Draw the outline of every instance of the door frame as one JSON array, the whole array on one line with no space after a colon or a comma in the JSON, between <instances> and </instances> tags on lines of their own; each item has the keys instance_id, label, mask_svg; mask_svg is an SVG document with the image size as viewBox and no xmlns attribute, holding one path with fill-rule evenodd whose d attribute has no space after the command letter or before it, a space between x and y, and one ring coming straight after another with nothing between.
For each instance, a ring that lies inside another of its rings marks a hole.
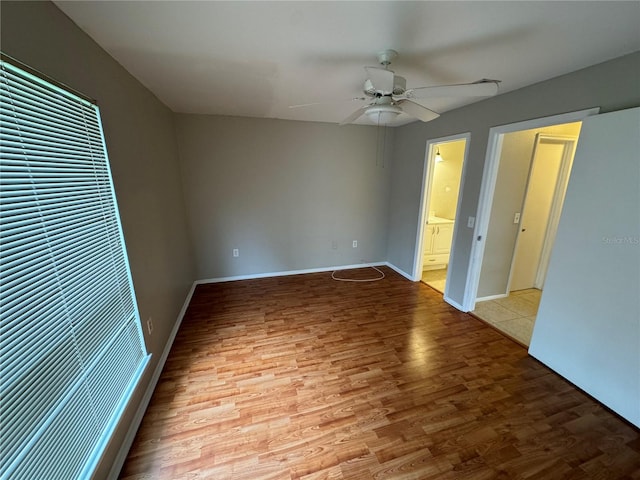
<instances>
[{"instance_id":1,"label":"door frame","mask_svg":"<svg viewBox=\"0 0 640 480\"><path fill-rule=\"evenodd\" d=\"M511 290L511 285L522 231L521 227L526 218L527 201L531 186L531 177L536 161L540 143L545 142L563 145L562 155L554 189L551 206L547 220L542 249L538 262L534 284L534 288L541 289L549 262L552 248L560 217L562 200L567 186L578 138L574 136L541 133L537 133L535 139L525 192L521 210L522 214L514 248L514 252L508 278L506 295L508 296Z\"/></svg>"},{"instance_id":2,"label":"door frame","mask_svg":"<svg viewBox=\"0 0 640 480\"><path fill-rule=\"evenodd\" d=\"M474 234L475 239L471 245L470 260L468 268L463 303L463 311L473 311L475 306L489 223L501 154L504 134L525 130L548 127L554 125L581 121L588 117L599 113L601 107L595 107L587 109L512 123L490 128L477 210Z\"/></svg>"},{"instance_id":3,"label":"door frame","mask_svg":"<svg viewBox=\"0 0 640 480\"><path fill-rule=\"evenodd\" d=\"M426 144L421 193L421 201L419 209L413 267L413 281L420 281L422 277L423 259L423 243L425 226L428 215L429 202L435 161L435 153L434 146L458 141L465 140L465 145L460 182L456 207L456 219L454 219L453 237L449 260L450 265L454 255L458 221L464 185L471 133L466 131L465 133L456 134L427 140ZM448 270L445 285L444 299L448 297L449 280L450 270Z\"/></svg>"}]
</instances>

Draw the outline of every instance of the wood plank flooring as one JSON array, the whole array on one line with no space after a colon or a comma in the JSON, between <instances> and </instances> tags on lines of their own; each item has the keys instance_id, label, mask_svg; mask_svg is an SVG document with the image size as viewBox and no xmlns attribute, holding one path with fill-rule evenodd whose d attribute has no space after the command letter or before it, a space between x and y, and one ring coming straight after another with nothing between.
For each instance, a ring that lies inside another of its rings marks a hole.
<instances>
[{"instance_id":1,"label":"wood plank flooring","mask_svg":"<svg viewBox=\"0 0 640 480\"><path fill-rule=\"evenodd\" d=\"M448 306L437 293L424 284L410 282L385 267L385 280L368 283L336 282L326 273L201 285L196 290L149 407L121 473L120 479L445 479L640 479L640 432L532 358L526 350L479 321ZM376 276L374 271L368 270L343 273L355 277Z\"/></svg>"}]
</instances>

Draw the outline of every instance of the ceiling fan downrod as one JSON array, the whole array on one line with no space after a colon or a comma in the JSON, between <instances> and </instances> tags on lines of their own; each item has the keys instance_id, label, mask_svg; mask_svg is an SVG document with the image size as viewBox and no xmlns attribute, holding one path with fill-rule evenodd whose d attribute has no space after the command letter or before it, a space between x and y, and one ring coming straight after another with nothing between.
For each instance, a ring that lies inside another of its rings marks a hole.
<instances>
[{"instance_id":1,"label":"ceiling fan downrod","mask_svg":"<svg viewBox=\"0 0 640 480\"><path fill-rule=\"evenodd\" d=\"M377 55L378 62L386 68L391 64L392 60L398 56L398 52L392 49L388 49L380 52Z\"/></svg>"}]
</instances>

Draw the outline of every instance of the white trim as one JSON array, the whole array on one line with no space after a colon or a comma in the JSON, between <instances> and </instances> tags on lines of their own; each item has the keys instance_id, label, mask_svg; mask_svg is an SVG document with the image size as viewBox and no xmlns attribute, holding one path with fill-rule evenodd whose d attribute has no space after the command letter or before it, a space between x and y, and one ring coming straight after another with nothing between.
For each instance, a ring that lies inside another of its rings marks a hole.
<instances>
[{"instance_id":1,"label":"white trim","mask_svg":"<svg viewBox=\"0 0 640 480\"><path fill-rule=\"evenodd\" d=\"M462 166L461 177L458 193L456 212L456 218L460 209L469 148L469 144L471 140L471 133L467 132L458 134L427 140L426 145L421 192L421 203L419 207L418 222L414 255L413 270L412 281L418 281L422 278L423 258L423 251L424 229L428 216L430 189L433 177L434 153L432 148L436 145L450 143L462 140L465 140L465 147ZM454 221L454 226L452 242L452 248L455 243L455 238L457 231L455 227L457 217ZM446 289L447 282L444 284Z\"/></svg>"},{"instance_id":2,"label":"white trim","mask_svg":"<svg viewBox=\"0 0 640 480\"><path fill-rule=\"evenodd\" d=\"M502 293L504 294L499 294L482 297L477 298L475 303L481 302L494 300L496 299L505 298L509 296L508 293Z\"/></svg>"},{"instance_id":3,"label":"white trim","mask_svg":"<svg viewBox=\"0 0 640 480\"><path fill-rule=\"evenodd\" d=\"M362 268L373 266L379 266L390 265L386 262L374 262L370 263L325 267L297 270L259 273L224 277L219 277L197 280L194 285L214 283L265 278L283 276L328 272L342 270Z\"/></svg>"},{"instance_id":4,"label":"white trim","mask_svg":"<svg viewBox=\"0 0 640 480\"><path fill-rule=\"evenodd\" d=\"M384 262L383 265L386 265L397 273L409 280L413 282L418 281L421 279L419 277L416 281L413 276L405 272L396 266L388 262Z\"/></svg>"},{"instance_id":5,"label":"white trim","mask_svg":"<svg viewBox=\"0 0 640 480\"><path fill-rule=\"evenodd\" d=\"M110 480L117 480L124 464L138 429L146 412L147 408L165 364L190 302L196 287L196 282L194 282L191 287L180 311L178 315L177 320L172 330L145 392L131 422L128 432L124 438L107 477Z\"/></svg>"},{"instance_id":6,"label":"white trim","mask_svg":"<svg viewBox=\"0 0 640 480\"><path fill-rule=\"evenodd\" d=\"M588 109L533 119L494 127L490 128L479 199L476 215L474 238L472 242L463 304L466 311L472 311L475 305L489 222L498 171L503 136L507 133L581 121L588 117L599 113L600 107L596 107Z\"/></svg>"}]
</instances>

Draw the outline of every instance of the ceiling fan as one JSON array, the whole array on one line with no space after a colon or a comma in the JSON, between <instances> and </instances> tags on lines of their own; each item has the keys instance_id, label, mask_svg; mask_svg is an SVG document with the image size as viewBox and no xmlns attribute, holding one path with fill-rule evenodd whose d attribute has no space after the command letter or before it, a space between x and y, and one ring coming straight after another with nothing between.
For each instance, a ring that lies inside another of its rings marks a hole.
<instances>
[{"instance_id":1,"label":"ceiling fan","mask_svg":"<svg viewBox=\"0 0 640 480\"><path fill-rule=\"evenodd\" d=\"M386 124L394 120L399 114L403 112L424 122L430 121L440 117L438 113L425 107L413 100L437 97L485 97L497 95L499 80L483 79L472 83L421 87L406 89L406 78L397 75L388 68L392 61L399 54L394 50L389 49L378 53L377 58L382 68L369 66L364 67L367 73L367 79L364 84L363 91L366 97L358 97L351 100L369 101L360 107L340 123L340 125L350 124L365 114L377 124ZM318 103L289 106L289 108L307 107Z\"/></svg>"}]
</instances>

